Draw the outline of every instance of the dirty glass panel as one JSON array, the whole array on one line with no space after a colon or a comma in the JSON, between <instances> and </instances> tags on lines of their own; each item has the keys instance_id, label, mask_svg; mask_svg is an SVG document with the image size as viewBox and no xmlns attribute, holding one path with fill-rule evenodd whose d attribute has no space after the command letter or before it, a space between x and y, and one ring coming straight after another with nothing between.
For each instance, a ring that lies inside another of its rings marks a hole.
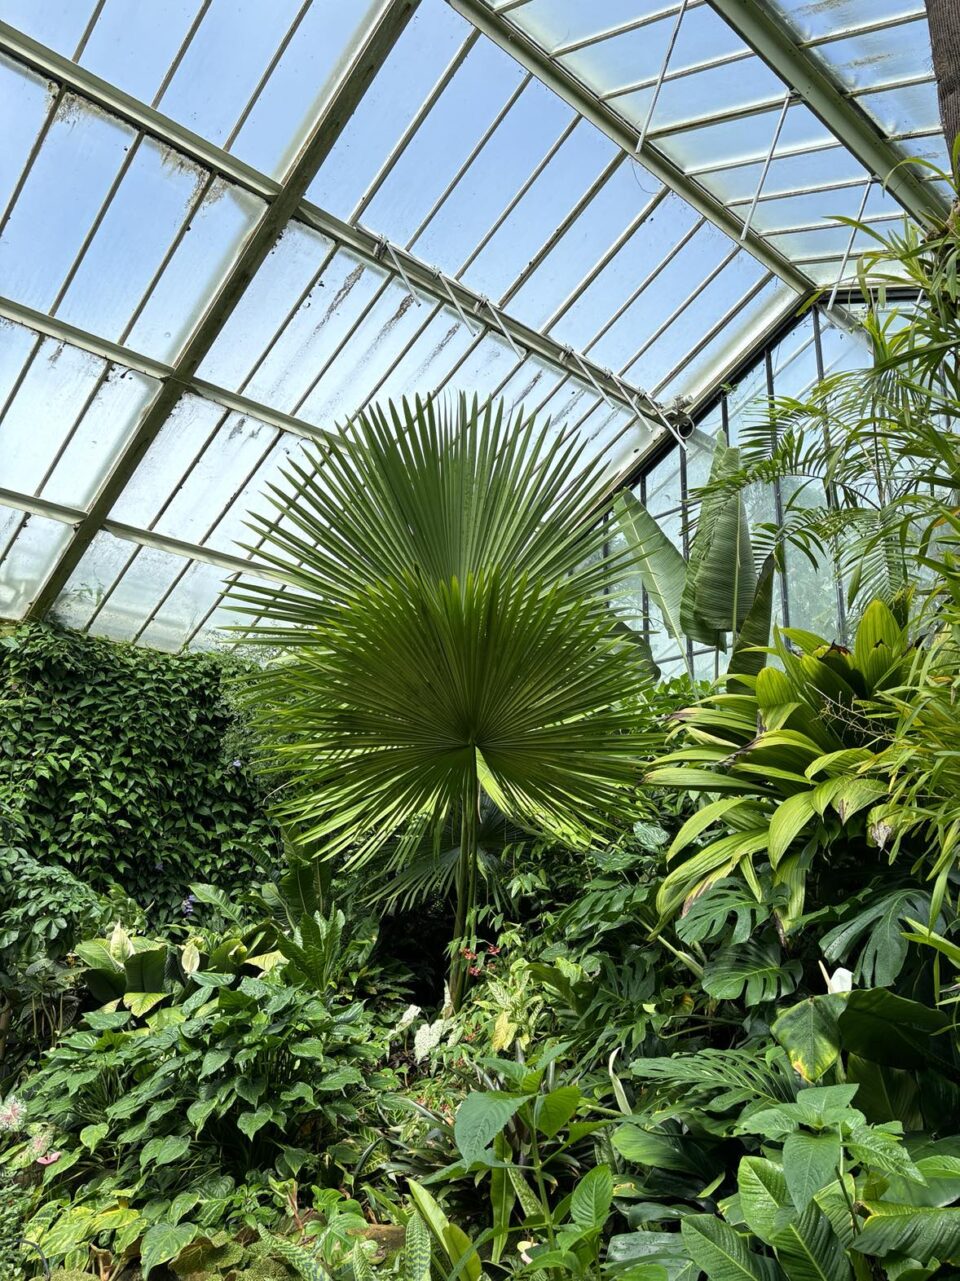
<instances>
[{"instance_id":1,"label":"dirty glass panel","mask_svg":"<svg viewBox=\"0 0 960 1281\"><path fill-rule=\"evenodd\" d=\"M9 330L18 330L16 346L23 359L18 373L16 390L9 395L0 418L0 455L3 459L3 484L20 492L40 495L69 506L82 507L90 500L155 393L159 384L145 376L114 366L86 352L11 326ZM23 333L30 338L29 350L23 350ZM6 337L7 328L0 332L0 340Z\"/></svg>"},{"instance_id":2,"label":"dirty glass panel","mask_svg":"<svg viewBox=\"0 0 960 1281\"><path fill-rule=\"evenodd\" d=\"M0 546L5 547L6 552L0 564L0 618L18 619L23 616L72 535L71 527L63 523L0 506Z\"/></svg>"}]
</instances>

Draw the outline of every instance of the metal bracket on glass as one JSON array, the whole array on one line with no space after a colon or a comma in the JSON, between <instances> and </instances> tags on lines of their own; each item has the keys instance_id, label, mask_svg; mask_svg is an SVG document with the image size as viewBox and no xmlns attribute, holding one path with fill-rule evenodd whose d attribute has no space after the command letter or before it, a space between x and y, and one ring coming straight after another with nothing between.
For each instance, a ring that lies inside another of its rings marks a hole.
<instances>
[{"instance_id":1,"label":"metal bracket on glass","mask_svg":"<svg viewBox=\"0 0 960 1281\"><path fill-rule=\"evenodd\" d=\"M438 268L435 273L436 280L442 286L450 301L468 332L474 337L478 337L478 333L468 319L447 278Z\"/></svg>"},{"instance_id":2,"label":"metal bracket on glass","mask_svg":"<svg viewBox=\"0 0 960 1281\"><path fill-rule=\"evenodd\" d=\"M562 348L564 361L568 361L572 359L583 375L587 379L599 396L611 409L616 410L617 407L600 385L593 373L583 360L579 353L570 346L566 345ZM634 399L630 396L631 405Z\"/></svg>"},{"instance_id":3,"label":"metal bracket on glass","mask_svg":"<svg viewBox=\"0 0 960 1281\"><path fill-rule=\"evenodd\" d=\"M480 309L485 307L489 311L498 327L512 349L518 360L524 360L527 354L517 344L505 326L498 310L487 295L481 295L475 305L475 310L479 313Z\"/></svg>"},{"instance_id":4,"label":"metal bracket on glass","mask_svg":"<svg viewBox=\"0 0 960 1281\"><path fill-rule=\"evenodd\" d=\"M413 287L405 271L391 242L385 236L379 236L374 249L375 261L382 262L385 255L389 258L396 272L400 276L410 295L417 306L422 305L422 300Z\"/></svg>"}]
</instances>

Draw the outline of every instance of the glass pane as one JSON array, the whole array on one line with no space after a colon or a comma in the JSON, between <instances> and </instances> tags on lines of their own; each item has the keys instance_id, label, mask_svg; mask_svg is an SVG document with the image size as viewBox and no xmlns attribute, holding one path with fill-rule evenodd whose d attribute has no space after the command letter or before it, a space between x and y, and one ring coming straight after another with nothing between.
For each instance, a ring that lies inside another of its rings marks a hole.
<instances>
[{"instance_id":1,"label":"glass pane","mask_svg":"<svg viewBox=\"0 0 960 1281\"><path fill-rule=\"evenodd\" d=\"M31 338L30 353L21 365L19 383L0 420L0 456L4 458L3 484L27 494L38 494L70 506L82 507L90 500L159 385L149 378L114 366L86 352L48 338L41 340L34 354L35 336L20 330ZM24 342L18 335L17 347Z\"/></svg>"},{"instance_id":2,"label":"glass pane","mask_svg":"<svg viewBox=\"0 0 960 1281\"><path fill-rule=\"evenodd\" d=\"M34 515L29 515L0 506L0 546L7 549L0 565L0 618L18 619L23 616L71 537L72 530L69 525Z\"/></svg>"}]
</instances>

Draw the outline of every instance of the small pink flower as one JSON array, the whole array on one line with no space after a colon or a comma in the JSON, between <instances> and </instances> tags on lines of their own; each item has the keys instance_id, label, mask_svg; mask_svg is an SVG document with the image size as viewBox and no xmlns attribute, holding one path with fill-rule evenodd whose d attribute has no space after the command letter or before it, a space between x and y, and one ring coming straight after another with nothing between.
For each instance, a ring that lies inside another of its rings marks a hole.
<instances>
[{"instance_id":1,"label":"small pink flower","mask_svg":"<svg viewBox=\"0 0 960 1281\"><path fill-rule=\"evenodd\" d=\"M61 1153L58 1151L54 1151L38 1158L37 1163L43 1166L48 1166L54 1163L60 1159Z\"/></svg>"}]
</instances>

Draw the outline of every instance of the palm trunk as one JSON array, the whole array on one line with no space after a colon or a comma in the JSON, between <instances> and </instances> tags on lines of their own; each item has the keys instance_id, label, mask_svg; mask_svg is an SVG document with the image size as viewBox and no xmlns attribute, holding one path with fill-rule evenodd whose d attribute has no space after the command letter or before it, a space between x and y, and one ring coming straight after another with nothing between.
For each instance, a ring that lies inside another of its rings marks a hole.
<instances>
[{"instance_id":1,"label":"palm trunk","mask_svg":"<svg viewBox=\"0 0 960 1281\"><path fill-rule=\"evenodd\" d=\"M930 31L934 69L937 81L941 116L949 152L953 162L953 149L960 132L960 10L956 0L926 0Z\"/></svg>"},{"instance_id":2,"label":"palm trunk","mask_svg":"<svg viewBox=\"0 0 960 1281\"><path fill-rule=\"evenodd\" d=\"M457 901L454 943L457 950L452 960L449 983L451 1000L454 1012L460 1009L466 991L468 972L468 960L461 954L472 928L475 908L479 823L479 783L474 770L467 784L463 798L460 846L456 887Z\"/></svg>"}]
</instances>

